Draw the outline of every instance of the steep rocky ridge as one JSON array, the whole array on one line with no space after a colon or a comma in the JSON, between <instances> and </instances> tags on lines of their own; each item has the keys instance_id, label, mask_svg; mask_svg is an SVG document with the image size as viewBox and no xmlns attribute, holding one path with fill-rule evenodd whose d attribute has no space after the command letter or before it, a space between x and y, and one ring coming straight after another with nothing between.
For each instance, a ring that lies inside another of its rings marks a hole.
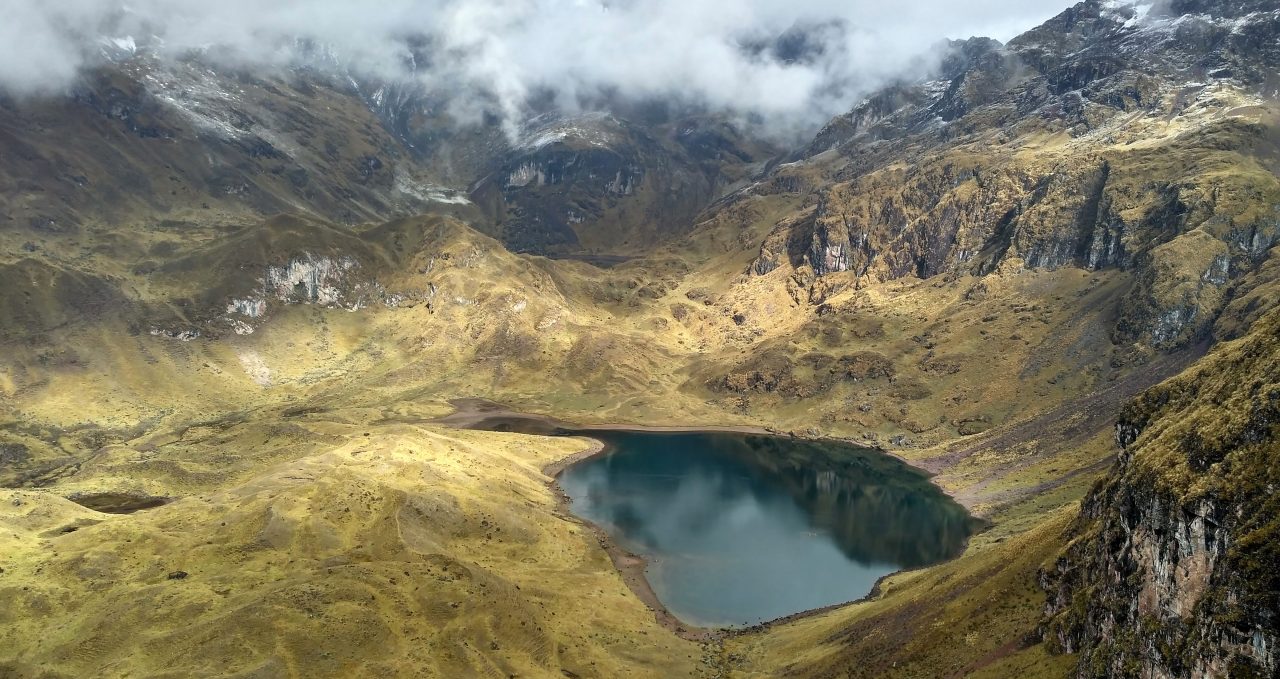
<instances>
[{"instance_id":1,"label":"steep rocky ridge","mask_svg":"<svg viewBox=\"0 0 1280 679\"><path fill-rule=\"evenodd\" d=\"M1273 312L1256 323L1247 337L1225 344L1186 373L1144 393L1121 412L1114 436L1122 451L1116 470L1084 500L1080 517L1071 529L1074 539L1064 555L1042 575L1050 594L1048 636L1064 651L1080 653L1079 677L1274 676L1280 666L1276 645L1280 638L1280 591L1275 489L1280 473L1280 314Z\"/></svg>"},{"instance_id":2,"label":"steep rocky ridge","mask_svg":"<svg viewBox=\"0 0 1280 679\"><path fill-rule=\"evenodd\" d=\"M783 222L767 240L751 271L762 276L784 265L804 296L818 303L835 290L876 280L972 273L980 276L999 269L1115 268L1136 274L1113 334L1117 342L1141 342L1167 350L1202 339L1225 304L1280 239L1279 188L1274 171L1278 152L1273 88L1280 60L1275 48L1280 18L1272 6L1224 3L1149 9L1086 1L1005 45L978 39L957 45L939 80L889 89L827 126L798 161L780 167L765 187L818 185L794 220Z\"/></svg>"},{"instance_id":3,"label":"steep rocky ridge","mask_svg":"<svg viewBox=\"0 0 1280 679\"><path fill-rule=\"evenodd\" d=\"M474 184L471 198L493 216L495 236L516 252L559 253L573 252L644 253L661 242L684 233L695 218L724 188L767 160L774 149L754 141L727 123L713 119L686 118L644 127L606 114L567 117L549 114L534 120L524 138L503 160L498 169Z\"/></svg>"},{"instance_id":4,"label":"steep rocky ridge","mask_svg":"<svg viewBox=\"0 0 1280 679\"><path fill-rule=\"evenodd\" d=\"M265 79L213 70L197 62L162 63L140 56L88 73L70 96L4 100L0 125L8 150L2 185L7 196L5 221L29 236L72 234L125 222L164 225L175 231L285 212L300 212L348 223L429 207L432 197L418 188L431 180L361 102L343 89L301 77Z\"/></svg>"},{"instance_id":5,"label":"steep rocky ridge","mask_svg":"<svg viewBox=\"0 0 1280 679\"><path fill-rule=\"evenodd\" d=\"M164 61L141 49L113 55L113 60L85 74L67 96L0 98L0 138L10 153L0 175L0 189L8 198L2 215L8 247L76 248L76 255L130 246L111 240L115 226L126 223L173 238L206 239L283 212L350 226L431 212L462 217L519 251L567 254L592 251L620 251L634 256L664 237L686 231L695 215L723 189L766 160L775 149L712 115L691 115L634 123L607 115L550 113L527 122L516 137L496 120L457 120L448 115L449 96L307 68L251 74L194 57Z\"/></svg>"}]
</instances>

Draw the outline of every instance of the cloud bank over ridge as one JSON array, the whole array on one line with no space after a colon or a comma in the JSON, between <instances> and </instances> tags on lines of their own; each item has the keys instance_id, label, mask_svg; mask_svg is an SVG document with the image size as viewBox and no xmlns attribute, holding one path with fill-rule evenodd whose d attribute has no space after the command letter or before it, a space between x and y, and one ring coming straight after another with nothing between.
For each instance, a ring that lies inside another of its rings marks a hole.
<instances>
[{"instance_id":1,"label":"cloud bank over ridge","mask_svg":"<svg viewBox=\"0 0 1280 679\"><path fill-rule=\"evenodd\" d=\"M605 97L673 100L752 117L770 124L813 124L849 108L856 98L888 80L925 69L930 64L930 47L943 39L982 35L1005 39L1062 9L1063 0L976 0L964 4L940 0L739 0L730 4L715 0L385 0L375 3L334 0L127 0L9 0L4 23L0 21L0 88L14 95L59 93L72 85L80 72L103 58L104 49L140 46L166 59L197 53L230 65L269 69L307 64L390 82L412 82L457 95L474 110L481 106L517 122L531 98L552 96L563 110Z\"/></svg>"}]
</instances>

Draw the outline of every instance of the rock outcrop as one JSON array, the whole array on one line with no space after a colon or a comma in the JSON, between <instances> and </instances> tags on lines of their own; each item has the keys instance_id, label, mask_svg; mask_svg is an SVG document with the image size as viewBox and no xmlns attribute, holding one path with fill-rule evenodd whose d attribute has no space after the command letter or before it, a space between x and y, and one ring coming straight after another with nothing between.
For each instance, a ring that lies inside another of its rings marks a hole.
<instances>
[{"instance_id":1,"label":"rock outcrop","mask_svg":"<svg viewBox=\"0 0 1280 679\"><path fill-rule=\"evenodd\" d=\"M577 252L636 252L686 232L695 224L695 217L738 175L758 161L769 149L756 147L733 126L700 120L683 120L676 124L642 125L612 115L592 114L575 116L544 116L534 120L526 137L501 158L495 170L473 185L470 198L486 212L493 224L489 232L514 251L547 254L571 254Z\"/></svg>"},{"instance_id":2,"label":"rock outcrop","mask_svg":"<svg viewBox=\"0 0 1280 679\"><path fill-rule=\"evenodd\" d=\"M749 270L765 276L785 263L815 275L812 303L846 287L899 278L1070 267L1132 271L1135 279L1113 334L1115 341L1172 350L1202 339L1245 277L1260 265L1280 235L1280 184L1271 168L1278 151L1268 83L1280 73L1280 12L1264 3L1174 3L1166 8L1133 7L1089 0L1005 44L977 39L954 44L936 80L886 89L828 125L805 151L802 160L776 168L778 177L807 177L813 189L805 217L781 221ZM760 184L762 192L779 184L776 179ZM829 181L812 182L815 172Z\"/></svg>"},{"instance_id":3,"label":"rock outcrop","mask_svg":"<svg viewBox=\"0 0 1280 679\"><path fill-rule=\"evenodd\" d=\"M1273 677L1280 667L1280 501L1280 313L1271 312L1244 339L1225 344L1186 373L1152 389L1124 409L1115 430L1121 453L1115 471L1086 497L1068 549L1040 578L1049 592L1047 637L1061 650L1080 654L1079 677Z\"/></svg>"}]
</instances>

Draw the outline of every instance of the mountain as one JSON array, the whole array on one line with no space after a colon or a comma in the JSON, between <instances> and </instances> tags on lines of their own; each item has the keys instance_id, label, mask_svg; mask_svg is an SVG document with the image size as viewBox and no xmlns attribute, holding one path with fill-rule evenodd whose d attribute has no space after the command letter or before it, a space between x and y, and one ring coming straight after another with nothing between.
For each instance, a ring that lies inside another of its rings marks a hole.
<instances>
[{"instance_id":1,"label":"mountain","mask_svg":"<svg viewBox=\"0 0 1280 679\"><path fill-rule=\"evenodd\" d=\"M672 102L610 100L587 112L541 104L514 130L495 116L462 117L446 93L349 76L340 68L234 69L195 53L176 60L119 44L67 94L0 100L0 515L0 676L194 675L847 676L1274 676L1277 633L1271 487L1275 484L1277 301L1280 297L1280 10L1265 0L1205 0L1138 3L1086 0L1006 43L980 38L951 42L934 72L888 84L789 150L740 119ZM585 449L584 441L449 429L437 421L456 399L479 396L580 424L736 425L867 442L915 464L988 525L956 561L887 577L869 599L730 635L690 633L640 603L591 533L565 516L542 470ZM767 49L807 58L802 32Z\"/></svg>"},{"instance_id":2,"label":"mountain","mask_svg":"<svg viewBox=\"0 0 1280 679\"><path fill-rule=\"evenodd\" d=\"M726 189L762 167L775 151L768 143L750 138L725 121L695 117L641 126L606 114L569 117L552 116L534 119L527 139L505 156L498 168L472 184L471 196L493 220L492 234L516 252L630 254L641 253L666 240L684 234L702 209Z\"/></svg>"},{"instance_id":3,"label":"mountain","mask_svg":"<svg viewBox=\"0 0 1280 679\"><path fill-rule=\"evenodd\" d=\"M1275 673L1278 625L1276 524L1274 488L1277 478L1278 347L1279 314L1272 312L1260 319L1244 338L1226 343L1186 373L1144 393L1120 412L1115 435L1121 451L1116 473L1086 496L1067 551L1043 576L1050 591L1050 638L1064 650L1081 654L1080 676L1267 676Z\"/></svg>"},{"instance_id":4,"label":"mountain","mask_svg":"<svg viewBox=\"0 0 1280 679\"><path fill-rule=\"evenodd\" d=\"M635 254L664 237L682 234L702 207L777 151L716 117L645 112L644 125L603 114L548 113L528 122L519 139L510 139L497 120L454 120L448 116L448 97L302 69L262 75L212 66L197 55L176 62L139 51L126 53L87 74L67 97L3 99L5 146L13 150L0 185L10 200L4 216L11 234L35 241L58 234L83 234L103 225L131 220L148 229L166 229L188 238L286 212L350 225L430 212L462 215L518 252Z\"/></svg>"},{"instance_id":5,"label":"mountain","mask_svg":"<svg viewBox=\"0 0 1280 679\"><path fill-rule=\"evenodd\" d=\"M1249 278L1280 238L1275 214L1277 145L1268 89L1280 60L1274 41L1274 17L1266 3L1171 5L1166 9L1083 3L1003 46L981 38L957 44L940 80L891 88L829 124L800 155L809 161L779 171L774 180L821 186L811 198L812 210L771 234L753 268L761 275L787 263L813 300L860 282L968 273L979 276L1000 269L1118 269L1136 274L1112 333L1117 343L1138 341L1164 350L1203 339L1232 295L1248 294Z\"/></svg>"}]
</instances>

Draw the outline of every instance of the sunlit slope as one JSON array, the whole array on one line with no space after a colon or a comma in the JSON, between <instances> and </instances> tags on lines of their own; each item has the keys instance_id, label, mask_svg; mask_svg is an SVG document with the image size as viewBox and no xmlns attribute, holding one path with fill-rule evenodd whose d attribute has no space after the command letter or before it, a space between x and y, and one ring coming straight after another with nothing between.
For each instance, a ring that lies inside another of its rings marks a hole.
<instances>
[{"instance_id":1,"label":"sunlit slope","mask_svg":"<svg viewBox=\"0 0 1280 679\"><path fill-rule=\"evenodd\" d=\"M455 194L411 196L398 180L445 181L416 166L365 112L335 91L271 94L291 100L280 126L256 112L246 146L218 146L236 171L206 177L198 139L167 109L130 108L128 117L49 125L0 180L12 214L0 244L0 509L0 611L0 661L11 674L412 674L689 675L696 666L743 675L1068 675L1077 659L1051 656L1037 635L1046 601L1038 576L1070 538L1062 529L1091 485L1112 468L1115 420L1135 397L1194 363L1215 344L1256 333L1279 299L1280 241L1274 10L1254 1L1176 3L1188 16L1146 26L1112 3L1084 2L1006 46L983 40L960 42L937 80L887 89L833 122L809 146L767 166L720 167L739 189L706 203L693 223L650 224L623 199L603 211L645 228L615 268L513 254L484 232L507 236ZM747 425L877 444L937 474L935 481L992 524L957 562L891 578L873 600L698 648L655 625L581 526L558 517L538 468L584 444L438 430L425 422L448 411L448 399L475 395L580 423ZM299 185L255 137L319 124L296 100L334 103L335 125L316 131L318 144L339 133L332 159L299 152L313 178ZM53 171L59 131L103 143L66 150L92 155L89 190ZM494 204L495 214L523 204L567 220L554 185L533 181ZM582 226L582 242L601 247L627 240L604 220ZM1063 649L1098 618L1059 610ZM21 112L0 131L9 141L54 112ZM97 514L66 498L97 507L174 502L126 516ZM1090 649L1099 662L1138 657L1122 642ZM1175 391L1200 415L1193 377ZM137 136L131 127L171 130L173 141ZM148 95L121 86L120 103L149 102ZM642 204L662 194L657 183L637 194ZM495 158L457 158L473 170ZM175 179L146 173L168 163Z\"/></svg>"},{"instance_id":2,"label":"sunlit slope","mask_svg":"<svg viewBox=\"0 0 1280 679\"><path fill-rule=\"evenodd\" d=\"M182 497L171 504L126 515L96 513L45 491L4 490L0 598L0 665L12 676L355 676L692 676L702 650L669 634L628 590L589 530L562 514L539 469L546 464L584 449L586 441L451 431L386 421L372 413L346 413L327 418L303 417L286 432L270 431L296 448L292 459L237 475L210 463L204 471L146 462L153 455L195 461L169 449L203 445L209 455L260 446L261 429L228 423L208 441L175 442L104 461L84 471L76 486L86 489L124 469L159 494Z\"/></svg>"}]
</instances>

